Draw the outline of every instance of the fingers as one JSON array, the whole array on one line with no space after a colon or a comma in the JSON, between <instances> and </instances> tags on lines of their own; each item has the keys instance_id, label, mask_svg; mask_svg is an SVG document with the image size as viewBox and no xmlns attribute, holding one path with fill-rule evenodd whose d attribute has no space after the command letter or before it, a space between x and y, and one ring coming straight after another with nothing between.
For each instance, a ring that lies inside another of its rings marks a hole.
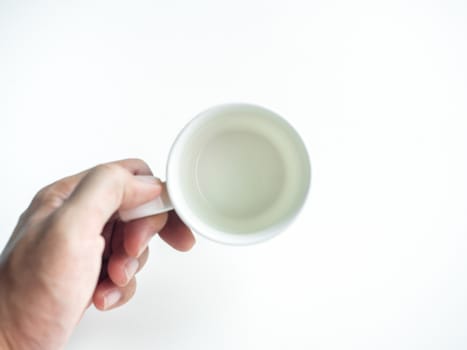
<instances>
[{"instance_id":1,"label":"fingers","mask_svg":"<svg viewBox=\"0 0 467 350\"><path fill-rule=\"evenodd\" d=\"M119 221L114 219L110 219L105 225L102 231L102 236L105 242L104 250L102 255L104 259L107 259L110 255L112 251L112 247L111 246L113 239L117 233L122 231L122 228L120 227L120 223Z\"/></svg>"},{"instance_id":2,"label":"fingers","mask_svg":"<svg viewBox=\"0 0 467 350\"><path fill-rule=\"evenodd\" d=\"M122 209L131 208L145 203L159 195L161 191L160 183L156 178L138 177L132 175L134 174L119 164L112 163L98 166L90 171L82 180L68 199L60 209L61 213L60 217L66 219L66 225L69 227L76 227L83 234L87 233L94 235L99 235L104 225L117 209ZM141 161L140 167L139 171L145 171L146 167L145 163ZM83 227L86 222L87 227ZM133 172L138 170L133 169Z\"/></svg>"},{"instance_id":3,"label":"fingers","mask_svg":"<svg viewBox=\"0 0 467 350\"><path fill-rule=\"evenodd\" d=\"M46 217L62 205L65 200L69 197L84 178L96 168L92 168L70 176L66 177L47 186L40 190L35 196L27 210L27 214L33 213L33 218L39 221ZM149 167L144 161L137 159L125 159L109 163L106 165L115 166L119 166L125 169L133 175L153 175Z\"/></svg>"},{"instance_id":4,"label":"fingers","mask_svg":"<svg viewBox=\"0 0 467 350\"><path fill-rule=\"evenodd\" d=\"M123 244L125 252L130 256L137 257L141 255L141 254L147 246L151 238L165 226L168 218L167 212L162 214L156 215L139 219L126 223L124 227L124 231Z\"/></svg>"},{"instance_id":5,"label":"fingers","mask_svg":"<svg viewBox=\"0 0 467 350\"><path fill-rule=\"evenodd\" d=\"M147 245L154 233L159 231L161 238L174 248L183 251L189 250L195 242L194 236L186 226L173 211L168 214L163 214L140 219L127 223L118 222L115 227L112 237L111 248L112 252L107 264L107 276L96 288L93 297L93 302L96 307L101 310L108 310L122 305L129 301L135 292L136 286L135 274L142 269L148 260L149 250Z\"/></svg>"},{"instance_id":6,"label":"fingers","mask_svg":"<svg viewBox=\"0 0 467 350\"><path fill-rule=\"evenodd\" d=\"M180 251L187 251L191 249L195 243L195 239L193 234L190 230L181 220L175 212L176 211L170 211L168 215L168 219L166 224L164 228L159 232L159 235L163 240L174 248Z\"/></svg>"},{"instance_id":7,"label":"fingers","mask_svg":"<svg viewBox=\"0 0 467 350\"><path fill-rule=\"evenodd\" d=\"M116 285L120 287L126 286L134 277L137 272L144 266L147 261L150 249L146 248L139 257L132 257L123 252L120 252L112 254L109 260L107 269L110 280Z\"/></svg>"},{"instance_id":8,"label":"fingers","mask_svg":"<svg viewBox=\"0 0 467 350\"><path fill-rule=\"evenodd\" d=\"M118 286L125 286L133 277L135 273L141 269L146 262L148 255L148 243L155 233L161 230L167 222L167 213L139 219L128 223L118 221L113 232L110 248L111 253L106 266L106 275L110 278L112 282Z\"/></svg>"},{"instance_id":9,"label":"fingers","mask_svg":"<svg viewBox=\"0 0 467 350\"><path fill-rule=\"evenodd\" d=\"M149 254L149 250L147 247L138 258L129 257L125 254L120 253L112 255L108 264L108 270L109 276L103 281L98 284L93 295L92 301L96 307L101 310L108 310L123 305L131 299L135 293L136 287L136 282L135 275L147 262ZM122 267L127 267L131 265L131 271L122 270Z\"/></svg>"},{"instance_id":10,"label":"fingers","mask_svg":"<svg viewBox=\"0 0 467 350\"><path fill-rule=\"evenodd\" d=\"M69 197L76 187L85 176L95 168L91 168L70 176L66 177L47 186L40 190L35 197L33 203L36 204L41 204L44 200L46 201L51 197L58 197L63 200ZM135 175L152 175L151 169L149 167L144 161L137 159L125 159L107 163L107 165L115 165L120 166Z\"/></svg>"},{"instance_id":11,"label":"fingers","mask_svg":"<svg viewBox=\"0 0 467 350\"><path fill-rule=\"evenodd\" d=\"M148 243L153 236L155 232L160 232L161 237L169 244L176 249L183 251L189 250L193 245L195 241L192 233L183 223L174 212L153 216L140 219L127 223L118 222L112 238L111 248L112 252L107 264L107 275L112 282L117 286L121 287L125 286L144 265L146 263L148 255Z\"/></svg>"},{"instance_id":12,"label":"fingers","mask_svg":"<svg viewBox=\"0 0 467 350\"><path fill-rule=\"evenodd\" d=\"M150 168L147 164L147 163L142 160L138 159L123 159L125 160L121 160L109 163L109 164L113 164L118 165L124 168L134 175L152 175L152 172Z\"/></svg>"},{"instance_id":13,"label":"fingers","mask_svg":"<svg viewBox=\"0 0 467 350\"><path fill-rule=\"evenodd\" d=\"M120 287L116 285L109 279L104 280L103 282L99 283L94 292L92 300L97 309L102 310L107 310L123 305L131 299L135 293L136 289L136 279L132 278L128 284L124 287Z\"/></svg>"}]
</instances>

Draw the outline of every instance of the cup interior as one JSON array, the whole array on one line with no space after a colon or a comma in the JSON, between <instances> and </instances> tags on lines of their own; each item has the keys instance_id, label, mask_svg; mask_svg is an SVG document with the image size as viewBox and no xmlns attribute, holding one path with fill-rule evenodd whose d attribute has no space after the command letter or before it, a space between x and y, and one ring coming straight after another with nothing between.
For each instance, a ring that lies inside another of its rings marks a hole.
<instances>
[{"instance_id":1,"label":"cup interior","mask_svg":"<svg viewBox=\"0 0 467 350\"><path fill-rule=\"evenodd\" d=\"M243 104L216 106L200 114L183 129L173 145L169 159L167 173L168 190L174 207L183 220L197 232L213 240L233 244L249 244L269 238L276 234L287 225L303 205L308 191L310 180L310 165L305 146L296 131L283 119L273 112L258 106Z\"/></svg>"}]
</instances>

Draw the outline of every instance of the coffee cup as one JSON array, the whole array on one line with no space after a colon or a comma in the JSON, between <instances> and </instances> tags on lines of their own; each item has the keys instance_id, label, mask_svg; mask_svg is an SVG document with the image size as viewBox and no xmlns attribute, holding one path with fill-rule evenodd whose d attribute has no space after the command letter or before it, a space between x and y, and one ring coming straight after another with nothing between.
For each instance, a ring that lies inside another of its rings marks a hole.
<instances>
[{"instance_id":1,"label":"coffee cup","mask_svg":"<svg viewBox=\"0 0 467 350\"><path fill-rule=\"evenodd\" d=\"M281 232L291 223L305 203L310 186L311 176L311 168L308 154L305 145L299 135L287 121L274 112L260 106L248 104L225 104L210 108L199 114L182 129L173 144L169 154L166 172L166 181L163 185L162 195L156 199L136 208L119 212L123 222L172 210L195 232L217 242L235 245L244 245L256 243L269 239Z\"/></svg>"}]
</instances>

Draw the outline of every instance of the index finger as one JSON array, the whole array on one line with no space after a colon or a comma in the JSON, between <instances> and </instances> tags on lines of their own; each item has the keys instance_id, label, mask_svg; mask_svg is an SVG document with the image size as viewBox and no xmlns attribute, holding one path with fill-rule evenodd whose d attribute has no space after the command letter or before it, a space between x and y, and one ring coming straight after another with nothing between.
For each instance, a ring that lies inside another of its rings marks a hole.
<instances>
[{"instance_id":1,"label":"index finger","mask_svg":"<svg viewBox=\"0 0 467 350\"><path fill-rule=\"evenodd\" d=\"M69 176L57 181L46 187L47 188L52 188L59 187L62 189L62 193L66 198L70 195L85 176L89 174L89 172L97 167L93 167L85 170L79 173ZM134 175L152 175L152 172L150 168L147 163L139 159L131 158L114 161L102 165L117 165L122 167L127 170Z\"/></svg>"},{"instance_id":2,"label":"index finger","mask_svg":"<svg viewBox=\"0 0 467 350\"><path fill-rule=\"evenodd\" d=\"M76 228L83 234L86 232L99 233L114 212L121 208L130 208L144 203L154 198L159 195L161 190L160 183L157 179L148 177L142 178L133 175L147 173L146 167L144 162L140 161L140 167L137 167L138 164L129 164L136 167L131 171L117 163L111 163L98 166L89 171L76 186L75 189L59 210L57 210L56 217L60 217L70 229Z\"/></svg>"},{"instance_id":3,"label":"index finger","mask_svg":"<svg viewBox=\"0 0 467 350\"><path fill-rule=\"evenodd\" d=\"M42 220L50 215L61 206L70 196L79 184L95 167L64 178L49 185L40 190L35 196L23 216L30 218L37 222ZM108 163L108 165L117 165L122 167L135 175L152 175L151 169L149 167L144 161L137 159L124 159Z\"/></svg>"}]
</instances>

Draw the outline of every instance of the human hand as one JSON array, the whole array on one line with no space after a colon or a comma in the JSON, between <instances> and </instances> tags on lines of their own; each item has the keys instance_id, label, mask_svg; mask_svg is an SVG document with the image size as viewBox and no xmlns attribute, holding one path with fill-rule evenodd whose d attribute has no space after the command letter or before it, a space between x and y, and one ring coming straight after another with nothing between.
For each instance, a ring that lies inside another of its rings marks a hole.
<instances>
[{"instance_id":1,"label":"human hand","mask_svg":"<svg viewBox=\"0 0 467 350\"><path fill-rule=\"evenodd\" d=\"M135 274L143 267L148 257L148 242L155 232L170 245L181 251L189 250L195 242L192 233L181 221L174 212L144 218L125 223L119 220L117 211L135 207L155 198L160 194L161 188L159 180L149 181L133 175L152 175L149 167L141 160L130 159L102 165L56 182L40 191L35 197L26 211L22 214L16 227L0 258L0 349L55 349L63 347L86 309L93 303L99 310L107 310L124 304L133 296L136 286Z\"/></svg>"}]
</instances>

